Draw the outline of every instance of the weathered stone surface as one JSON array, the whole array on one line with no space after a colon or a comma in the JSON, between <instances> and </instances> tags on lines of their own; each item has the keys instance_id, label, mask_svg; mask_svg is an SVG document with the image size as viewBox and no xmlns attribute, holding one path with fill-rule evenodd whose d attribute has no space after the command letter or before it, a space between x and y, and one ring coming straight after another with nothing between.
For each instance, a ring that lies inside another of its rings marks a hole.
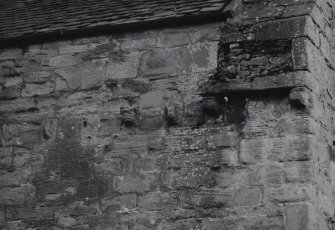
<instances>
[{"instance_id":1,"label":"weathered stone surface","mask_svg":"<svg viewBox=\"0 0 335 230\"><path fill-rule=\"evenodd\" d=\"M98 61L94 62L88 62L74 66L67 67L61 68L56 70L56 74L60 76L64 81L66 81L68 87L73 90L78 89L84 89L94 87L101 85L101 84L105 78L106 71L105 70L105 63L102 61Z\"/></svg>"},{"instance_id":2,"label":"weathered stone surface","mask_svg":"<svg viewBox=\"0 0 335 230\"><path fill-rule=\"evenodd\" d=\"M34 199L35 193L35 187L31 184L24 184L19 187L9 188L5 188L1 189L0 202L2 206L7 205L11 206L12 205L23 205L32 203Z\"/></svg>"},{"instance_id":3,"label":"weathered stone surface","mask_svg":"<svg viewBox=\"0 0 335 230\"><path fill-rule=\"evenodd\" d=\"M305 229L317 229L317 217L315 208L310 204L306 203L296 203L298 204L286 205L285 208L285 216L286 220L285 227L288 229L296 230Z\"/></svg>"},{"instance_id":4,"label":"weathered stone surface","mask_svg":"<svg viewBox=\"0 0 335 230\"><path fill-rule=\"evenodd\" d=\"M131 53L124 53L126 54L121 53L107 61L105 69L106 74L106 78L104 79L119 79L130 78L134 78L136 77L138 73L139 63L139 59L142 53L138 52L133 52Z\"/></svg>"},{"instance_id":5,"label":"weathered stone surface","mask_svg":"<svg viewBox=\"0 0 335 230\"><path fill-rule=\"evenodd\" d=\"M67 228L71 227L77 224L76 218L75 220L74 218L67 216L60 216L58 219L58 224L60 227Z\"/></svg>"},{"instance_id":6,"label":"weathered stone surface","mask_svg":"<svg viewBox=\"0 0 335 230\"><path fill-rule=\"evenodd\" d=\"M114 190L121 193L136 192L146 192L152 190L157 187L157 177L155 174L149 173L151 174L137 175L130 175L132 174L122 176L118 176L114 177L113 182L113 186Z\"/></svg>"},{"instance_id":7,"label":"weathered stone surface","mask_svg":"<svg viewBox=\"0 0 335 230\"><path fill-rule=\"evenodd\" d=\"M54 88L53 84L49 82L41 84L26 84L22 92L22 96L30 97L31 96L42 95L49 94L53 92Z\"/></svg>"},{"instance_id":8,"label":"weathered stone surface","mask_svg":"<svg viewBox=\"0 0 335 230\"><path fill-rule=\"evenodd\" d=\"M141 73L140 75L146 77L144 76L153 77L162 75L165 76L173 76L177 74L179 65L179 55L180 57L179 51L176 47L175 49L156 49L151 51L147 51L143 54L141 58L142 58L141 62L143 63L141 67Z\"/></svg>"},{"instance_id":9,"label":"weathered stone surface","mask_svg":"<svg viewBox=\"0 0 335 230\"><path fill-rule=\"evenodd\" d=\"M285 39L289 39L293 38L298 37L308 36L315 44L319 44L319 36L315 34L316 26L313 22L309 17L296 17L298 18L285 19L276 21L272 21L258 24L253 29L255 36L256 40L268 40Z\"/></svg>"},{"instance_id":10,"label":"weathered stone surface","mask_svg":"<svg viewBox=\"0 0 335 230\"><path fill-rule=\"evenodd\" d=\"M107 229L124 230L147 229L249 230L254 229L305 229L322 230L334 228L334 183L335 179L334 114L334 81L331 55L333 51L332 24L335 6L332 1L246 0L233 2L227 5L235 10L234 17L226 21L171 28L108 34L32 45L23 50L11 48L0 51L0 229ZM213 4L208 10L218 9L219 5Z\"/></svg>"},{"instance_id":11,"label":"weathered stone surface","mask_svg":"<svg viewBox=\"0 0 335 230\"><path fill-rule=\"evenodd\" d=\"M51 74L49 71L35 71L37 72L32 72L25 74L25 76L23 78L24 81L30 83L40 83L45 82L49 80L50 80Z\"/></svg>"}]
</instances>

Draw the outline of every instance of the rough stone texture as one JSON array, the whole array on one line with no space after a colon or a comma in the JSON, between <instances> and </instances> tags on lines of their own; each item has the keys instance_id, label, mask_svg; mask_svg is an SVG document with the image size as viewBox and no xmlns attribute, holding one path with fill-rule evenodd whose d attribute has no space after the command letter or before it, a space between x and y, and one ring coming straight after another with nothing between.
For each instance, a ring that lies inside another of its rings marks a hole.
<instances>
[{"instance_id":1,"label":"rough stone texture","mask_svg":"<svg viewBox=\"0 0 335 230\"><path fill-rule=\"evenodd\" d=\"M194 16L201 17L205 17L212 14L222 15L226 14L231 9L229 4L232 0L195 0L191 1L185 0L172 1L168 0L121 0L102 0L98 1L92 0L71 0L67 1L57 0L45 0L42 2L38 0L23 1L19 0L10 1L0 0L0 6L3 12L0 16L0 40L39 35L47 33L61 34L85 29L89 30L97 27L118 26L127 24L149 22L154 22L158 20L169 20L179 18L186 18ZM85 50L85 46L78 45L75 49L79 51ZM62 54L69 51L66 46L60 48ZM170 39L167 35L166 39Z\"/></svg>"},{"instance_id":2,"label":"rough stone texture","mask_svg":"<svg viewBox=\"0 0 335 230\"><path fill-rule=\"evenodd\" d=\"M334 97L333 26L335 2L326 0L244 0L240 12L225 22L120 34L114 34L31 45L27 49L9 48L0 51L0 119L1 123L0 176L0 222L3 229L105 229L126 230L145 229L168 230L177 229L222 230L282 229L289 230L330 230L335 228L334 197L335 192Z\"/></svg>"}]
</instances>

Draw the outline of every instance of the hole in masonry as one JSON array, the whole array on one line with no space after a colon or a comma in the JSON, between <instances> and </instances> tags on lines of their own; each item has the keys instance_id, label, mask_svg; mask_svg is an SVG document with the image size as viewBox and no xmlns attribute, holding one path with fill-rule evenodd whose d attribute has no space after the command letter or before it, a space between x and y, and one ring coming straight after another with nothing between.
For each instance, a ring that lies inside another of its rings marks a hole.
<instances>
[{"instance_id":1,"label":"hole in masonry","mask_svg":"<svg viewBox=\"0 0 335 230\"><path fill-rule=\"evenodd\" d=\"M246 114L245 108L246 102L246 97L243 95L233 95L235 96L227 95L223 95L219 94L217 95L208 97L204 99L203 104L203 108L205 117L205 120L212 120L212 119L216 120L218 119L225 123L234 123L238 124L244 122Z\"/></svg>"}]
</instances>

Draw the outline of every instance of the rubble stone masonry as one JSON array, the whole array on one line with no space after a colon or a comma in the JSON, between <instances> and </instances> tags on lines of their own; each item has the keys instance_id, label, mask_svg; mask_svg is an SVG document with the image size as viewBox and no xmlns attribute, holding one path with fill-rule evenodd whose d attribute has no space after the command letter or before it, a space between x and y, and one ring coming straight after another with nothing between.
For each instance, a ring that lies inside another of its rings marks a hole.
<instances>
[{"instance_id":1,"label":"rubble stone masonry","mask_svg":"<svg viewBox=\"0 0 335 230\"><path fill-rule=\"evenodd\" d=\"M32 44L25 47L9 47L0 49L0 223L1 229L140 230L152 229L159 230L335 230L335 97L334 26L335 0L243 0L235 11L234 17L221 22L119 33Z\"/></svg>"}]
</instances>

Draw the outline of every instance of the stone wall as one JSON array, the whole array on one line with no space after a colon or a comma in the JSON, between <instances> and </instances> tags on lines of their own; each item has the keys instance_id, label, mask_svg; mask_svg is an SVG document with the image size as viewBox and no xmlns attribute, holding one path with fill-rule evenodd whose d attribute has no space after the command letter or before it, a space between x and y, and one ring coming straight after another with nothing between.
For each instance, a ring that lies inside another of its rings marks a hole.
<instances>
[{"instance_id":1,"label":"stone wall","mask_svg":"<svg viewBox=\"0 0 335 230\"><path fill-rule=\"evenodd\" d=\"M1 143L0 168L0 221L2 229L106 229L131 230L154 229L160 230L183 229L214 230L218 229L241 230L245 229L328 230L335 228L334 207L335 184L334 105L334 63L332 59L334 2L329 0L244 0L240 10L226 22L95 36L0 50L1 83L0 100Z\"/></svg>"},{"instance_id":2,"label":"stone wall","mask_svg":"<svg viewBox=\"0 0 335 230\"><path fill-rule=\"evenodd\" d=\"M206 88L211 107L223 97L233 100L244 98L247 102L244 107L246 115L239 132L238 157L239 168L222 168L232 187L239 188L247 186L260 189L259 206L254 206L252 211L234 214L247 224L236 224L230 213L226 218L212 219L216 230L233 223L231 229L334 229L334 184L334 162L333 158L334 146L334 79L333 40L334 1L287 1L244 1L243 15L225 26L227 32L222 35L218 57L218 72L210 80ZM259 227L254 227L252 219L258 223ZM214 115L218 116L223 111L219 111Z\"/></svg>"}]
</instances>

